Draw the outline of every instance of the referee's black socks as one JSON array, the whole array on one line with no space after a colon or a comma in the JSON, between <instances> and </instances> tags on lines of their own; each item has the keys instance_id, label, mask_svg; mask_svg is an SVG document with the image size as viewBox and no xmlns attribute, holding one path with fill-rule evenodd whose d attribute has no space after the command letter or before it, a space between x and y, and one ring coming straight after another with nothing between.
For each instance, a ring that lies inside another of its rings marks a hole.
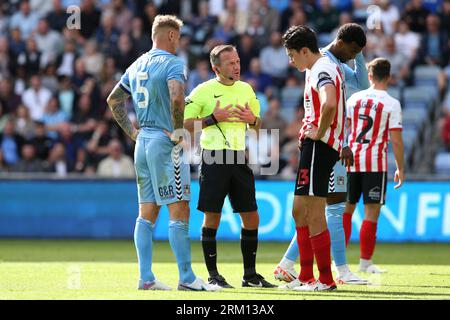
<instances>
[{"instance_id":1,"label":"referee's black socks","mask_svg":"<svg viewBox=\"0 0 450 320\"><path fill-rule=\"evenodd\" d=\"M256 255L258 243L258 229L250 230L242 228L241 231L241 249L243 257L244 271L244 279L246 280L252 278L256 273L255 265L256 261Z\"/></svg>"},{"instance_id":2,"label":"referee's black socks","mask_svg":"<svg viewBox=\"0 0 450 320\"><path fill-rule=\"evenodd\" d=\"M205 227L202 227L202 234L201 239L204 256L205 263L210 276L218 275L217 266L217 250L216 239L217 229L213 229Z\"/></svg>"}]
</instances>

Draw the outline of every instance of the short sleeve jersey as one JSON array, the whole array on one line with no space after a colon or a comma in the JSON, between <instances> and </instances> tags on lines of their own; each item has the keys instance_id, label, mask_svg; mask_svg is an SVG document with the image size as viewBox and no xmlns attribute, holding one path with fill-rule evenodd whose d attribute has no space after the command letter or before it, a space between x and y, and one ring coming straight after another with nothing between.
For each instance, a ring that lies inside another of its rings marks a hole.
<instances>
[{"instance_id":1,"label":"short sleeve jersey","mask_svg":"<svg viewBox=\"0 0 450 320\"><path fill-rule=\"evenodd\" d=\"M320 88L327 84L333 84L336 88L336 92L337 108L334 119L321 140L340 153L342 148L342 144L344 136L345 102L345 86L343 76L338 65L333 62L327 57L323 57L318 59L311 69L306 71L306 83L304 93L304 103L305 115L303 121L304 128L310 124L318 126L320 117L321 103L319 93ZM301 135L300 139L305 138Z\"/></svg>"},{"instance_id":2,"label":"short sleeve jersey","mask_svg":"<svg viewBox=\"0 0 450 320\"><path fill-rule=\"evenodd\" d=\"M138 58L126 71L120 79L120 84L121 88L131 95L137 118L140 127L145 134L146 128L153 129L164 129L172 133L173 129L171 107L168 85L168 80L174 80L185 83L184 64L180 58L166 51L158 49L153 49Z\"/></svg>"},{"instance_id":3,"label":"short sleeve jersey","mask_svg":"<svg viewBox=\"0 0 450 320\"><path fill-rule=\"evenodd\" d=\"M399 101L389 95L386 91L370 88L354 94L347 100L347 117L351 122L351 132L349 138L349 145L354 155L354 165L350 167L350 172L387 172L387 148L389 137L389 130L402 130L402 119L401 106Z\"/></svg>"},{"instance_id":4,"label":"short sleeve jersey","mask_svg":"<svg viewBox=\"0 0 450 320\"><path fill-rule=\"evenodd\" d=\"M186 100L184 119L203 118L212 114L218 100L220 103L220 108L224 108L228 105L236 106L236 104L243 106L247 103L255 116L259 117L260 113L260 104L252 88L248 83L241 81L237 81L232 85L225 85L221 83L216 79L212 79L197 86L189 95ZM202 148L212 150L221 150L225 149L238 150L245 150L245 136L247 127L247 123L237 122L220 122L216 125L212 125L205 128L202 131L200 142ZM225 145L228 140L229 146Z\"/></svg>"}]
</instances>

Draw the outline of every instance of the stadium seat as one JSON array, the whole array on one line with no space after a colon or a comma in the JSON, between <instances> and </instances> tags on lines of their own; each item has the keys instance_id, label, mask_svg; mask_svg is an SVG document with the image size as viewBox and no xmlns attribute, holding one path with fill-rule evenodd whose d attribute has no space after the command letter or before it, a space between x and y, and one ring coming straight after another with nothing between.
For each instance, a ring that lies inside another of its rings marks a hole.
<instances>
[{"instance_id":1,"label":"stadium seat","mask_svg":"<svg viewBox=\"0 0 450 320\"><path fill-rule=\"evenodd\" d=\"M281 90L281 103L282 109L287 108L295 108L298 104L302 95L303 89L299 87L286 87Z\"/></svg>"},{"instance_id":2,"label":"stadium seat","mask_svg":"<svg viewBox=\"0 0 450 320\"><path fill-rule=\"evenodd\" d=\"M439 152L435 159L435 172L439 174L446 173L450 173L450 152L441 152L440 154Z\"/></svg>"},{"instance_id":3,"label":"stadium seat","mask_svg":"<svg viewBox=\"0 0 450 320\"><path fill-rule=\"evenodd\" d=\"M387 91L389 95L390 95L394 98L400 101L401 99L401 91L399 87L391 87L393 86L389 87Z\"/></svg>"},{"instance_id":4,"label":"stadium seat","mask_svg":"<svg viewBox=\"0 0 450 320\"><path fill-rule=\"evenodd\" d=\"M430 87L409 87L404 89L403 96L404 103L403 108L422 108L427 109L432 103L436 96L435 90L431 90Z\"/></svg>"},{"instance_id":5,"label":"stadium seat","mask_svg":"<svg viewBox=\"0 0 450 320\"><path fill-rule=\"evenodd\" d=\"M436 86L437 82L438 76L441 70L440 67L436 66L420 65L421 66L417 66L414 70L414 74L415 84L417 86L425 85Z\"/></svg>"}]
</instances>

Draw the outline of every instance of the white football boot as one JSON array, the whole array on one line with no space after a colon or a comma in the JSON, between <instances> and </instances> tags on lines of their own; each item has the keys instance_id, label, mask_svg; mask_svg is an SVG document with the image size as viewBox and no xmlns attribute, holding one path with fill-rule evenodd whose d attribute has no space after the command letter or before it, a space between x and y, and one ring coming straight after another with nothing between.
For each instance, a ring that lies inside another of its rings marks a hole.
<instances>
[{"instance_id":1,"label":"white football boot","mask_svg":"<svg viewBox=\"0 0 450 320\"><path fill-rule=\"evenodd\" d=\"M205 281L198 277L196 277L196 278L193 282L189 284L183 283L179 283L177 290L184 291L219 291L223 289L223 288L217 285L213 284L209 284L205 282Z\"/></svg>"},{"instance_id":2,"label":"white football boot","mask_svg":"<svg viewBox=\"0 0 450 320\"><path fill-rule=\"evenodd\" d=\"M283 268L280 264L275 268L274 273L274 277L276 280L283 281L289 283L296 280L298 276L298 274L295 269L293 265L289 267L285 266Z\"/></svg>"},{"instance_id":3,"label":"white football boot","mask_svg":"<svg viewBox=\"0 0 450 320\"><path fill-rule=\"evenodd\" d=\"M316 282L309 284L297 287L292 290L299 291L308 291L312 292L317 291L332 291L337 290L337 287L335 283L334 282L330 285L328 285L321 283L318 279Z\"/></svg>"},{"instance_id":4,"label":"white football boot","mask_svg":"<svg viewBox=\"0 0 450 320\"><path fill-rule=\"evenodd\" d=\"M297 278L292 281L286 284L279 286L278 289L285 290L293 290L297 287L308 285L316 282L314 278L306 282L302 282Z\"/></svg>"},{"instance_id":5,"label":"white football boot","mask_svg":"<svg viewBox=\"0 0 450 320\"><path fill-rule=\"evenodd\" d=\"M350 271L349 271L345 273L341 276L340 274L337 278L336 276L336 281L338 284L357 285L369 285L370 283L368 280L359 278L359 277Z\"/></svg>"},{"instance_id":6,"label":"white football boot","mask_svg":"<svg viewBox=\"0 0 450 320\"><path fill-rule=\"evenodd\" d=\"M151 282L147 281L148 282L142 282L144 281L140 280L139 279L138 290L172 290L172 288L159 281L155 279L155 280Z\"/></svg>"}]
</instances>

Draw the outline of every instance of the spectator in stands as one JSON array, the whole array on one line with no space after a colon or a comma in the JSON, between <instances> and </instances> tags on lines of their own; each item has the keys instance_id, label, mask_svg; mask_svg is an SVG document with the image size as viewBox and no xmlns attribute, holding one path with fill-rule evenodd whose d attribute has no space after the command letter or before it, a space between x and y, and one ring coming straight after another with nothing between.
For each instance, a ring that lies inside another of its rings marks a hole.
<instances>
[{"instance_id":1,"label":"spectator in stands","mask_svg":"<svg viewBox=\"0 0 450 320\"><path fill-rule=\"evenodd\" d=\"M67 173L72 171L74 169L69 167L69 164L66 159L66 152L65 147L63 143L58 142L51 148L46 164L45 162L46 171L56 173L57 176L62 177L66 177Z\"/></svg>"},{"instance_id":2,"label":"spectator in stands","mask_svg":"<svg viewBox=\"0 0 450 320\"><path fill-rule=\"evenodd\" d=\"M75 59L75 64L74 73L71 80L74 88L77 94L81 94L81 88L85 82L87 80L92 78L92 75L87 72L86 69L84 61L80 58Z\"/></svg>"},{"instance_id":3,"label":"spectator in stands","mask_svg":"<svg viewBox=\"0 0 450 320\"><path fill-rule=\"evenodd\" d=\"M280 144L284 143L286 136L284 130L287 125L286 121L283 119L280 113L280 102L277 98L273 98L269 100L269 106L262 119L262 128L268 130L275 129L279 130L279 134Z\"/></svg>"},{"instance_id":4,"label":"spectator in stands","mask_svg":"<svg viewBox=\"0 0 450 320\"><path fill-rule=\"evenodd\" d=\"M129 33L131 29L133 15L131 11L126 5L124 0L112 0L110 5L111 7L110 11L114 15L115 19L115 28L119 30L120 29L122 33Z\"/></svg>"},{"instance_id":5,"label":"spectator in stands","mask_svg":"<svg viewBox=\"0 0 450 320\"><path fill-rule=\"evenodd\" d=\"M282 45L281 33L277 32L272 32L270 39L270 45L262 49L260 55L261 68L263 72L270 75L277 86L281 86L286 78L289 65L289 59L284 48Z\"/></svg>"},{"instance_id":6,"label":"spectator in stands","mask_svg":"<svg viewBox=\"0 0 450 320\"><path fill-rule=\"evenodd\" d=\"M67 161L70 163L76 163L79 151L84 145L83 141L73 134L75 130L74 125L67 123L63 123L59 129L59 137L58 142L62 142L65 145Z\"/></svg>"},{"instance_id":7,"label":"spectator in stands","mask_svg":"<svg viewBox=\"0 0 450 320\"><path fill-rule=\"evenodd\" d=\"M39 75L33 75L30 82L31 86L24 93L22 97L22 101L29 110L32 119L36 121L42 120L44 113L45 108L47 105L51 97L51 93L48 89L41 86L41 80Z\"/></svg>"},{"instance_id":8,"label":"spectator in stands","mask_svg":"<svg viewBox=\"0 0 450 320\"><path fill-rule=\"evenodd\" d=\"M263 92L258 90L258 86L257 82L255 78L248 78L250 79L245 79L245 80L252 88L255 93L260 105L260 117L262 118L267 110L268 108L268 100L266 94ZM267 87L267 92L269 92L271 88Z\"/></svg>"},{"instance_id":9,"label":"spectator in stands","mask_svg":"<svg viewBox=\"0 0 450 320\"><path fill-rule=\"evenodd\" d=\"M281 170L280 174L280 178L284 180L288 180L292 181L296 179L297 174L298 170L299 158L299 152L298 147L294 142L293 147L287 148L290 150L283 150L282 154L286 152L288 158L287 165Z\"/></svg>"},{"instance_id":10,"label":"spectator in stands","mask_svg":"<svg viewBox=\"0 0 450 320\"><path fill-rule=\"evenodd\" d=\"M210 62L206 59L200 59L197 63L195 70L191 71L188 78L187 87L187 92L190 93L197 85L213 78L214 78L214 74L211 70Z\"/></svg>"},{"instance_id":11,"label":"spectator in stands","mask_svg":"<svg viewBox=\"0 0 450 320\"><path fill-rule=\"evenodd\" d=\"M26 44L24 40L22 39L21 34L20 28L14 28L10 30L9 37L9 49L11 53L13 58L16 59L20 54L25 52L26 48Z\"/></svg>"},{"instance_id":12,"label":"spectator in stands","mask_svg":"<svg viewBox=\"0 0 450 320\"><path fill-rule=\"evenodd\" d=\"M247 72L243 74L244 78L247 80L253 79L256 81L257 85L257 91L264 93L268 87L272 86L273 82L271 76L263 72L262 71L260 60L257 56L251 60L250 65L250 70Z\"/></svg>"},{"instance_id":13,"label":"spectator in stands","mask_svg":"<svg viewBox=\"0 0 450 320\"><path fill-rule=\"evenodd\" d=\"M9 171L8 168L7 164L5 163L2 150L0 148L0 173L4 173Z\"/></svg>"},{"instance_id":14,"label":"spectator in stands","mask_svg":"<svg viewBox=\"0 0 450 320\"><path fill-rule=\"evenodd\" d=\"M21 153L22 157L11 169L12 172L22 172L27 173L40 172L44 172L44 165L42 161L37 158L34 146L31 143L27 142L22 145L21 149Z\"/></svg>"},{"instance_id":15,"label":"spectator in stands","mask_svg":"<svg viewBox=\"0 0 450 320\"><path fill-rule=\"evenodd\" d=\"M225 9L219 15L219 20L220 24L224 25L229 16L234 16L234 28L238 34L243 34L247 28L248 20L248 11L240 9L237 4L237 0L225 0Z\"/></svg>"},{"instance_id":16,"label":"spectator in stands","mask_svg":"<svg viewBox=\"0 0 450 320\"><path fill-rule=\"evenodd\" d=\"M19 134L27 140L31 139L34 136L35 132L35 124L33 120L32 120L30 116L29 109L24 106L23 104L19 104L19 105L16 110L15 115L13 118L15 125L15 132Z\"/></svg>"},{"instance_id":17,"label":"spectator in stands","mask_svg":"<svg viewBox=\"0 0 450 320\"><path fill-rule=\"evenodd\" d=\"M237 50L239 54L241 67L241 72L242 74L246 73L249 69L251 59L255 57L258 57L259 53L254 44L254 41L252 37L248 34L243 34L241 36L237 46Z\"/></svg>"},{"instance_id":18,"label":"spectator in stands","mask_svg":"<svg viewBox=\"0 0 450 320\"><path fill-rule=\"evenodd\" d=\"M42 18L39 21L35 38L38 50L42 53L43 64L44 66L55 61L57 57L63 50L63 45L62 38L61 34L56 31L50 29L48 23L46 19Z\"/></svg>"},{"instance_id":19,"label":"spectator in stands","mask_svg":"<svg viewBox=\"0 0 450 320\"><path fill-rule=\"evenodd\" d=\"M352 23L353 22L351 14L347 12L341 12L339 16L339 25L331 32L330 37L331 39L335 39L337 36L339 28L348 23Z\"/></svg>"},{"instance_id":20,"label":"spectator in stands","mask_svg":"<svg viewBox=\"0 0 450 320\"><path fill-rule=\"evenodd\" d=\"M21 0L20 5L20 10L14 14L11 18L10 23L10 29L15 28L20 28L21 32L22 39L27 39L32 33L38 24L39 17L36 12L32 12L28 0Z\"/></svg>"},{"instance_id":21,"label":"spectator in stands","mask_svg":"<svg viewBox=\"0 0 450 320\"><path fill-rule=\"evenodd\" d=\"M405 21L409 24L411 31L418 33L423 33L426 29L426 17L430 14L429 10L423 7L422 0L413 0L406 5L404 13L402 17Z\"/></svg>"},{"instance_id":22,"label":"spectator in stands","mask_svg":"<svg viewBox=\"0 0 450 320\"><path fill-rule=\"evenodd\" d=\"M0 37L0 78L6 78L10 77L14 68L13 59L13 58L9 49L9 45L8 40L6 37Z\"/></svg>"},{"instance_id":23,"label":"spectator in stands","mask_svg":"<svg viewBox=\"0 0 450 320\"><path fill-rule=\"evenodd\" d=\"M0 99L0 132L3 132L4 127L9 117L9 116L6 112L4 105Z\"/></svg>"},{"instance_id":24,"label":"spectator in stands","mask_svg":"<svg viewBox=\"0 0 450 320\"><path fill-rule=\"evenodd\" d=\"M69 15L64 8L61 3L61 0L52 0L52 10L47 14L46 19L48 22L51 29L56 31L61 32L66 25Z\"/></svg>"},{"instance_id":25,"label":"spectator in stands","mask_svg":"<svg viewBox=\"0 0 450 320\"><path fill-rule=\"evenodd\" d=\"M26 50L18 56L17 61L17 65L21 67L25 70L27 76L38 74L40 70L44 65L45 61L42 58L42 53L38 49L37 44L34 38L29 38L26 42Z\"/></svg>"},{"instance_id":26,"label":"spectator in stands","mask_svg":"<svg viewBox=\"0 0 450 320\"><path fill-rule=\"evenodd\" d=\"M0 103L3 105L5 114L6 113L10 113L15 112L16 108L21 102L21 97L14 92L14 88L13 86L12 79L5 78L5 79L0 80Z\"/></svg>"},{"instance_id":27,"label":"spectator in stands","mask_svg":"<svg viewBox=\"0 0 450 320\"><path fill-rule=\"evenodd\" d=\"M191 47L191 39L189 35L185 34L180 37L180 45L177 52L177 56L178 56L184 61L186 74L187 75L189 76L189 71L195 69L198 58L196 54L193 51Z\"/></svg>"},{"instance_id":28,"label":"spectator in stands","mask_svg":"<svg viewBox=\"0 0 450 320\"><path fill-rule=\"evenodd\" d=\"M137 57L137 55L133 48L132 42L128 34L122 33L119 38L118 42L117 49L114 54L113 57L116 62L116 66L121 72L125 72L125 71Z\"/></svg>"},{"instance_id":29,"label":"spectator in stands","mask_svg":"<svg viewBox=\"0 0 450 320\"><path fill-rule=\"evenodd\" d=\"M119 39L120 35L120 31L115 27L115 18L112 12L108 11L104 11L102 15L101 20L101 24L96 33L96 41L99 45L100 51L106 54L117 51L117 43Z\"/></svg>"},{"instance_id":30,"label":"spectator in stands","mask_svg":"<svg viewBox=\"0 0 450 320\"><path fill-rule=\"evenodd\" d=\"M231 15L229 15L223 24L218 24L214 30L212 37L214 39L220 41L224 43L234 43L237 36L237 33L235 29L235 17Z\"/></svg>"},{"instance_id":31,"label":"spectator in stands","mask_svg":"<svg viewBox=\"0 0 450 320\"><path fill-rule=\"evenodd\" d=\"M109 125L107 121L103 119L99 121L93 134L88 142L86 146L87 155L89 158L89 162L97 164L103 159L108 156L109 152L109 143L112 138L109 129Z\"/></svg>"},{"instance_id":32,"label":"spectator in stands","mask_svg":"<svg viewBox=\"0 0 450 320\"><path fill-rule=\"evenodd\" d=\"M81 10L80 23L82 27L79 31L81 35L84 39L89 39L95 34L98 29L100 23L101 13L99 9L95 6L95 0L83 0L81 6Z\"/></svg>"},{"instance_id":33,"label":"spectator in stands","mask_svg":"<svg viewBox=\"0 0 450 320\"><path fill-rule=\"evenodd\" d=\"M70 121L74 124L73 129L77 136L77 138L81 140L83 144L88 141L91 135L94 131L97 123L96 118L92 109L92 104L91 97L87 94L83 94L79 99L76 111Z\"/></svg>"},{"instance_id":34,"label":"spectator in stands","mask_svg":"<svg viewBox=\"0 0 450 320\"><path fill-rule=\"evenodd\" d=\"M339 13L336 8L331 5L330 0L319 0L320 6L314 11L311 17L311 22L313 25L315 30L319 36L319 42L327 44L332 41L329 34L338 26L339 22ZM325 39L325 37L328 33L328 35Z\"/></svg>"},{"instance_id":35,"label":"spectator in stands","mask_svg":"<svg viewBox=\"0 0 450 320\"><path fill-rule=\"evenodd\" d=\"M45 124L49 137L55 140L58 138L58 132L62 124L66 123L68 120L67 114L60 109L58 98L55 96L50 99L48 103L41 121Z\"/></svg>"},{"instance_id":36,"label":"spectator in stands","mask_svg":"<svg viewBox=\"0 0 450 320\"><path fill-rule=\"evenodd\" d=\"M267 39L268 33L263 24L262 25L262 20L261 16L257 14L254 14L250 16L250 18L249 23L247 28L246 33L253 38L253 42L255 47L258 51L267 44Z\"/></svg>"},{"instance_id":37,"label":"spectator in stands","mask_svg":"<svg viewBox=\"0 0 450 320\"><path fill-rule=\"evenodd\" d=\"M380 14L380 18L385 34L390 36L394 34L397 28L397 23L400 17L400 14L398 9L395 5L391 4L389 0L377 0L373 2L381 8Z\"/></svg>"},{"instance_id":38,"label":"spectator in stands","mask_svg":"<svg viewBox=\"0 0 450 320\"><path fill-rule=\"evenodd\" d=\"M133 50L139 55L143 54L144 53L151 49L152 45L150 34L145 34L143 30L143 24L142 19L138 17L134 17L132 21L132 25L130 35L133 46Z\"/></svg>"},{"instance_id":39,"label":"spectator in stands","mask_svg":"<svg viewBox=\"0 0 450 320\"><path fill-rule=\"evenodd\" d=\"M447 35L440 30L440 21L438 16L433 14L429 14L426 19L426 31L422 35L422 39L417 56L416 63L417 64L439 65L444 64L444 65L448 62L443 60L443 54L447 48Z\"/></svg>"},{"instance_id":40,"label":"spectator in stands","mask_svg":"<svg viewBox=\"0 0 450 320\"><path fill-rule=\"evenodd\" d=\"M441 31L445 32L448 35L450 35L450 0L443 0L442 5L439 11L438 15L440 19L441 22L440 27Z\"/></svg>"},{"instance_id":41,"label":"spectator in stands","mask_svg":"<svg viewBox=\"0 0 450 320\"><path fill-rule=\"evenodd\" d=\"M0 37L6 36L8 34L9 20L9 15L7 15L6 11L1 5L0 8Z\"/></svg>"},{"instance_id":42,"label":"spectator in stands","mask_svg":"<svg viewBox=\"0 0 450 320\"><path fill-rule=\"evenodd\" d=\"M3 154L3 158L5 162L8 166L13 166L19 161L20 157L20 151L25 141L23 137L16 133L15 134L14 120L9 118L5 124L3 132L0 132L0 148Z\"/></svg>"},{"instance_id":43,"label":"spectator in stands","mask_svg":"<svg viewBox=\"0 0 450 320\"><path fill-rule=\"evenodd\" d=\"M110 155L99 163L97 172L99 176L108 177L117 177L131 178L135 176L134 166L131 158L123 154L122 147L120 140L114 139L110 141L109 147Z\"/></svg>"},{"instance_id":44,"label":"spectator in stands","mask_svg":"<svg viewBox=\"0 0 450 320\"><path fill-rule=\"evenodd\" d=\"M206 1L201 1L199 4L199 16L194 16L190 22L190 26L192 27L192 42L195 44L204 44L210 37L212 33L217 22L217 17L210 15L209 11L208 2Z\"/></svg>"},{"instance_id":45,"label":"spectator in stands","mask_svg":"<svg viewBox=\"0 0 450 320\"><path fill-rule=\"evenodd\" d=\"M84 49L84 53L81 57L81 58L83 62L87 73L94 75L92 76L97 76L100 72L103 66L104 62L104 55L98 52L97 49L97 45L95 41L91 40L87 41Z\"/></svg>"},{"instance_id":46,"label":"spectator in stands","mask_svg":"<svg viewBox=\"0 0 450 320\"><path fill-rule=\"evenodd\" d=\"M58 90L59 84L56 72L56 65L52 63L53 64L48 64L45 68L42 75L41 80L42 86L50 90L52 94L52 95L56 94Z\"/></svg>"},{"instance_id":47,"label":"spectator in stands","mask_svg":"<svg viewBox=\"0 0 450 320\"><path fill-rule=\"evenodd\" d=\"M262 25L267 33L270 34L274 32L279 31L280 25L280 12L274 8L271 8L267 0L256 0L252 2L250 10L253 16L255 14L260 15L261 19Z\"/></svg>"},{"instance_id":48,"label":"spectator in stands","mask_svg":"<svg viewBox=\"0 0 450 320\"><path fill-rule=\"evenodd\" d=\"M393 36L387 36L384 40L384 51L381 56L389 60L391 67L391 76L389 84L393 86L404 86L406 81L409 76L410 64L409 66L408 59L401 52L397 51L397 47Z\"/></svg>"},{"instance_id":49,"label":"spectator in stands","mask_svg":"<svg viewBox=\"0 0 450 320\"><path fill-rule=\"evenodd\" d=\"M58 56L56 61L57 71L57 75L71 77L74 75L74 70L75 62L79 56L76 51L75 42L73 41L66 41L64 45L64 49L62 53Z\"/></svg>"},{"instance_id":50,"label":"spectator in stands","mask_svg":"<svg viewBox=\"0 0 450 320\"><path fill-rule=\"evenodd\" d=\"M47 136L47 133L45 125L43 122L37 121L35 124L35 129L34 136L28 141L34 145L36 153L37 158L44 161L48 158L49 152L52 147L54 143L54 140Z\"/></svg>"},{"instance_id":51,"label":"spectator in stands","mask_svg":"<svg viewBox=\"0 0 450 320\"><path fill-rule=\"evenodd\" d=\"M398 32L395 34L394 38L396 46L398 52L402 53L406 57L407 57L409 62L414 61L416 57L420 42L420 38L418 34L410 31L409 26L405 20L400 20L398 24Z\"/></svg>"}]
</instances>

